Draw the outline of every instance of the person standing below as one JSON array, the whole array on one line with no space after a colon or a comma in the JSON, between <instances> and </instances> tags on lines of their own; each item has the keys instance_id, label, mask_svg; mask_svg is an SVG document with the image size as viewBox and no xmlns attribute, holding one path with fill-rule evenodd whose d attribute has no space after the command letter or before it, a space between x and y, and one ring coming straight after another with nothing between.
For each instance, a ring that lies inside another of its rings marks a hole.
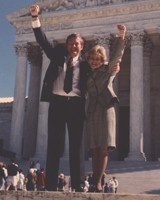
<instances>
[{"instance_id":1,"label":"person standing below","mask_svg":"<svg viewBox=\"0 0 160 200\"><path fill-rule=\"evenodd\" d=\"M3 167L4 166L3 162L0 162L0 190L4 190L5 180L6 178L5 173Z\"/></svg>"},{"instance_id":2,"label":"person standing below","mask_svg":"<svg viewBox=\"0 0 160 200\"><path fill-rule=\"evenodd\" d=\"M118 99L113 89L113 80L115 77L116 73L111 72L111 68L117 63L120 63L124 50L124 40L126 29L125 25L118 25L119 35L117 39L117 46L113 56L109 63L110 64L106 64L107 60L106 53L104 47L99 45L94 46L91 50L87 53L86 58L92 70L87 82L87 90L88 96L86 105L86 127L88 139L88 144L91 151L92 160L93 176L95 187L95 191L100 192L104 191L101 184L103 175L107 166L108 156L109 151L115 148L116 122L114 103L118 103Z\"/></svg>"},{"instance_id":3,"label":"person standing below","mask_svg":"<svg viewBox=\"0 0 160 200\"><path fill-rule=\"evenodd\" d=\"M109 187L107 181L104 186L104 191L103 189L104 193L109 193Z\"/></svg>"},{"instance_id":4,"label":"person standing below","mask_svg":"<svg viewBox=\"0 0 160 200\"><path fill-rule=\"evenodd\" d=\"M11 187L13 188L11 189L17 191L18 173L19 173L18 165L15 163L15 159L11 159L11 162L8 164L7 169L8 175L6 181L5 191L8 191L10 188Z\"/></svg>"},{"instance_id":5,"label":"person standing below","mask_svg":"<svg viewBox=\"0 0 160 200\"><path fill-rule=\"evenodd\" d=\"M110 178L109 181L108 185L109 183L109 193L115 193L115 186L116 188L115 183L113 180L113 178Z\"/></svg>"},{"instance_id":6,"label":"person standing below","mask_svg":"<svg viewBox=\"0 0 160 200\"><path fill-rule=\"evenodd\" d=\"M62 173L60 175L59 173L58 180L58 191L64 191L64 188L66 185L67 184L65 175Z\"/></svg>"},{"instance_id":7,"label":"person standing below","mask_svg":"<svg viewBox=\"0 0 160 200\"><path fill-rule=\"evenodd\" d=\"M86 175L84 182L84 189L83 187L84 192L88 192L89 190L90 185L89 184L89 180L88 182L89 177L87 176Z\"/></svg>"},{"instance_id":8,"label":"person standing below","mask_svg":"<svg viewBox=\"0 0 160 200\"><path fill-rule=\"evenodd\" d=\"M36 183L37 191L44 191L45 190L45 186L46 176L44 168L41 168L41 169L37 171L37 178Z\"/></svg>"},{"instance_id":9,"label":"person standing below","mask_svg":"<svg viewBox=\"0 0 160 200\"><path fill-rule=\"evenodd\" d=\"M115 182L115 192L116 194L118 189L119 183L116 177L112 177L114 182Z\"/></svg>"},{"instance_id":10,"label":"person standing below","mask_svg":"<svg viewBox=\"0 0 160 200\"><path fill-rule=\"evenodd\" d=\"M25 178L24 174L23 173L22 169L19 169L18 181L17 185L17 189L20 190L24 190Z\"/></svg>"},{"instance_id":11,"label":"person standing below","mask_svg":"<svg viewBox=\"0 0 160 200\"><path fill-rule=\"evenodd\" d=\"M39 5L31 5L30 11L32 18L32 25L36 40L42 48L47 56L50 60L50 63L45 75L42 90L41 97L41 101L49 102L48 119L48 141L47 150L46 173L46 190L51 191L57 191L59 164L60 158L63 154L64 149L65 133L65 127L67 123L69 138L69 158L70 168L71 184L71 188L77 192L82 191L80 186L81 182L80 163L80 152L82 140L83 125L85 116L85 94L87 75L90 70L87 62L83 60L81 56L81 52L84 46L84 40L79 34L75 33L71 34L67 37L65 46L61 45L54 46L47 38L43 31L42 32L40 21L38 17L39 9Z\"/></svg>"},{"instance_id":12,"label":"person standing below","mask_svg":"<svg viewBox=\"0 0 160 200\"><path fill-rule=\"evenodd\" d=\"M26 178L26 187L27 191L35 191L36 187L36 183L37 179L36 171L32 168L30 168Z\"/></svg>"}]
</instances>

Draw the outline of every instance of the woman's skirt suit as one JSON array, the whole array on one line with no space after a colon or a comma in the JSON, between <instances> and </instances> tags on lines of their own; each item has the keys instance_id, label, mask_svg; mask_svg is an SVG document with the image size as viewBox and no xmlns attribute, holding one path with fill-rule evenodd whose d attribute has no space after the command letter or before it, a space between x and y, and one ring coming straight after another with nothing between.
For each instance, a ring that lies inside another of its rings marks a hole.
<instances>
[{"instance_id":1,"label":"woman's skirt suit","mask_svg":"<svg viewBox=\"0 0 160 200\"><path fill-rule=\"evenodd\" d=\"M110 71L111 67L120 62L123 54L124 48L124 42L122 39L118 39L117 46L115 53L112 60L110 61L108 65L103 65L91 72L87 82L87 91L86 114L86 120L87 142L89 149L100 147L106 147L110 149L114 149L116 146L116 124L115 105L113 105L119 101L117 96L114 91L113 86L113 81L115 77L111 75Z\"/></svg>"}]
</instances>

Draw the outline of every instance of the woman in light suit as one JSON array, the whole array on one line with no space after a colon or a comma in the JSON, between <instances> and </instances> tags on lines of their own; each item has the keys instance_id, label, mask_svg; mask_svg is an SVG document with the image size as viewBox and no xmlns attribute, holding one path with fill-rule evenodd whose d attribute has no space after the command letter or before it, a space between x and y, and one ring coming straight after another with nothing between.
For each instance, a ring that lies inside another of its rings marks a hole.
<instances>
[{"instance_id":1,"label":"woman in light suit","mask_svg":"<svg viewBox=\"0 0 160 200\"><path fill-rule=\"evenodd\" d=\"M125 25L118 25L119 35L117 39L117 44L114 55L112 59L109 64L105 64L107 60L106 54L105 50L103 46L97 45L90 50L87 54L86 57L92 71L88 79L87 84L87 92L88 96L86 112L87 116L86 124L87 132L88 144L90 151L91 149L92 161L93 175L95 187L95 192L103 192L102 188L101 181L107 165L108 158L108 154L110 150L116 147L115 141L116 141L115 137L116 133L116 121L114 103L118 103L118 99L113 89L113 81L116 75L111 70L115 64L122 62L121 61L124 50L124 40L126 29Z\"/></svg>"}]
</instances>

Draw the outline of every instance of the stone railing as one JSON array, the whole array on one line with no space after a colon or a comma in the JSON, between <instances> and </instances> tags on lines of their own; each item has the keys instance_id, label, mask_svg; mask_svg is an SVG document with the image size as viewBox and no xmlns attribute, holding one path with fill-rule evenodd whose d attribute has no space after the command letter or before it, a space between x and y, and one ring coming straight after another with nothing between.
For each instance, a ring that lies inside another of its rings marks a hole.
<instances>
[{"instance_id":1,"label":"stone railing","mask_svg":"<svg viewBox=\"0 0 160 200\"><path fill-rule=\"evenodd\" d=\"M21 191L17 192L11 191L6 192L4 191L0 191L0 200L5 200L3 199L10 200L54 200L52 199L59 200L83 200L81 199L86 200L121 200L160 200L160 195L155 195L137 194L115 194L97 193L78 193L52 192L31 192L27 191L25 192Z\"/></svg>"}]
</instances>

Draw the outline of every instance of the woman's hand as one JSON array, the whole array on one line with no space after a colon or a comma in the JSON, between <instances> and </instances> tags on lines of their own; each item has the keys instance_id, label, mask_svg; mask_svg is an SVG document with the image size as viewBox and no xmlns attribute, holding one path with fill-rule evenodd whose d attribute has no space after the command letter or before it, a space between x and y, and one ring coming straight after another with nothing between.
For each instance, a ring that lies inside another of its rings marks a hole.
<instances>
[{"instance_id":1,"label":"woman's hand","mask_svg":"<svg viewBox=\"0 0 160 200\"><path fill-rule=\"evenodd\" d=\"M124 39L126 31L126 26L122 24L118 24L120 25L117 25L117 27L119 31L119 37L123 39Z\"/></svg>"},{"instance_id":2,"label":"woman's hand","mask_svg":"<svg viewBox=\"0 0 160 200\"><path fill-rule=\"evenodd\" d=\"M111 67L111 75L114 76L120 71L120 66L118 62L117 64Z\"/></svg>"}]
</instances>

